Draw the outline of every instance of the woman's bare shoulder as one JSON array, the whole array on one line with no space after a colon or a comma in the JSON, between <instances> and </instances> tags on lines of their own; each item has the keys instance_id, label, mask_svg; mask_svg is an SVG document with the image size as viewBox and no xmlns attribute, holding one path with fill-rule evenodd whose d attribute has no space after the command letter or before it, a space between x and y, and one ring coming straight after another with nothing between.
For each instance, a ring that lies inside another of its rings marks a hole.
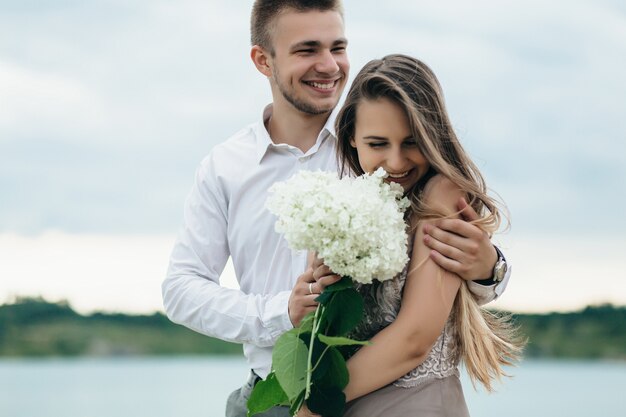
<instances>
[{"instance_id":1,"label":"woman's bare shoulder","mask_svg":"<svg viewBox=\"0 0 626 417\"><path fill-rule=\"evenodd\" d=\"M422 196L426 204L431 207L437 209L444 210L447 214L451 214L457 211L457 203L460 197L464 197L464 193L459 186L446 177L440 174L437 174L430 179L424 188Z\"/></svg>"}]
</instances>

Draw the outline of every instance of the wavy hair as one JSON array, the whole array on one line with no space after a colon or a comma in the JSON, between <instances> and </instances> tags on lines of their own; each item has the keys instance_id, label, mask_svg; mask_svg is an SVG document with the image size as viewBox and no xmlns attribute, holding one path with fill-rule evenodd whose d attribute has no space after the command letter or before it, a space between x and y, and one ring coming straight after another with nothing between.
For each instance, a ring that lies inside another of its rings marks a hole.
<instances>
[{"instance_id":1,"label":"wavy hair","mask_svg":"<svg viewBox=\"0 0 626 417\"><path fill-rule=\"evenodd\" d=\"M424 187L433 176L439 174L448 179L463 191L472 207L481 218L473 223L491 235L499 228L502 222L501 205L497 200L488 195L484 178L461 145L454 131L446 109L441 86L431 69L421 61L405 55L395 54L368 62L357 75L349 91L344 105L337 117L336 128L340 176L364 174L359 162L357 151L351 144L355 131L357 108L363 100L388 99L398 104L406 113L412 135L416 140L418 148L430 164L429 171L406 193L412 205L407 212L407 222L414 229L421 219L449 217L424 203L421 197ZM467 287L464 280L456 298L452 313L456 326L456 331L463 361L473 383L479 381L487 390L492 391L491 381L505 375L503 365L510 365L519 360L524 343L519 338L508 316L494 314L479 306Z\"/></svg>"}]
</instances>

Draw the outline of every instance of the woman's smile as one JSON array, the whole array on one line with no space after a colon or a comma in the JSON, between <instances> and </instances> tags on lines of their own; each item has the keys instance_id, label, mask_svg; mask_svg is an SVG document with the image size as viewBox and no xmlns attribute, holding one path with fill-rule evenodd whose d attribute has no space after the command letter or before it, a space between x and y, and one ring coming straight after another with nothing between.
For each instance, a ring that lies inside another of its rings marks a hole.
<instances>
[{"instance_id":1,"label":"woman's smile","mask_svg":"<svg viewBox=\"0 0 626 417\"><path fill-rule=\"evenodd\" d=\"M385 181L398 183L407 191L427 172L430 165L419 149L416 139L412 133L407 115L398 104L388 99L384 98L376 100L363 100L358 106L356 114L355 136L351 143L357 150L360 165L364 172L374 172L377 168L382 168L389 174Z\"/></svg>"}]
</instances>

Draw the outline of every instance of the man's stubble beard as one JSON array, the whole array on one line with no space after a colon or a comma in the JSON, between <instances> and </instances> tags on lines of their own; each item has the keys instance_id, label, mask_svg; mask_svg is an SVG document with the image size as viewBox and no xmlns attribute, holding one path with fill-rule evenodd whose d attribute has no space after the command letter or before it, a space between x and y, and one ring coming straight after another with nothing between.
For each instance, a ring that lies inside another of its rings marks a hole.
<instances>
[{"instance_id":1,"label":"man's stubble beard","mask_svg":"<svg viewBox=\"0 0 626 417\"><path fill-rule=\"evenodd\" d=\"M306 114L311 115L318 115L331 112L337 105L338 103L337 101L332 107L328 109L324 109L316 107L311 104L299 99L286 88L283 85L280 81L279 74L278 70L275 68L273 75L273 79L280 92L285 99L295 108L300 111Z\"/></svg>"}]
</instances>

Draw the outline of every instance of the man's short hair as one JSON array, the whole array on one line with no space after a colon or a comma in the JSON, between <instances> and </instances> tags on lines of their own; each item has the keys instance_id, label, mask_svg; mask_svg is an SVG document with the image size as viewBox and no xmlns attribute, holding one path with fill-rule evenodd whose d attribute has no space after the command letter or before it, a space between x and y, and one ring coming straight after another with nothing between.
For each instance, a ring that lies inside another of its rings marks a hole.
<instances>
[{"instance_id":1,"label":"man's short hair","mask_svg":"<svg viewBox=\"0 0 626 417\"><path fill-rule=\"evenodd\" d=\"M252 11L251 18L251 41L252 45L258 45L267 50L273 55L274 51L272 43L272 33L274 24L277 17L282 13L290 9L297 12L304 12L313 10L320 11L336 11L343 15L343 10L341 0L255 0Z\"/></svg>"}]
</instances>

